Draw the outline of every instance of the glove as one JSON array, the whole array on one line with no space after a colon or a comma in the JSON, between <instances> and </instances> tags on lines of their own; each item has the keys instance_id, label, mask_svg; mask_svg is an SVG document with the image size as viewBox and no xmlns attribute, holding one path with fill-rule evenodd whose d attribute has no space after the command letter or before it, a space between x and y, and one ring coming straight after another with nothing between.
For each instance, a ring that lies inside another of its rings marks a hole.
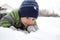
<instances>
[{"instance_id":1,"label":"glove","mask_svg":"<svg viewBox=\"0 0 60 40\"><path fill-rule=\"evenodd\" d=\"M28 32L31 33L29 32L33 32L37 31L38 27L36 26L29 26L27 29Z\"/></svg>"}]
</instances>

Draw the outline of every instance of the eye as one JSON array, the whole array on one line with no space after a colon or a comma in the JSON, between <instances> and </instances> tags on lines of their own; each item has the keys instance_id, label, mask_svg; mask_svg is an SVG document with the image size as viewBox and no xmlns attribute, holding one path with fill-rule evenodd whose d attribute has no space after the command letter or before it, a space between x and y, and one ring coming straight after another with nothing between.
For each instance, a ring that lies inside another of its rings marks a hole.
<instances>
[{"instance_id":1,"label":"eye","mask_svg":"<svg viewBox=\"0 0 60 40\"><path fill-rule=\"evenodd\" d=\"M36 19L31 19L34 20Z\"/></svg>"}]
</instances>

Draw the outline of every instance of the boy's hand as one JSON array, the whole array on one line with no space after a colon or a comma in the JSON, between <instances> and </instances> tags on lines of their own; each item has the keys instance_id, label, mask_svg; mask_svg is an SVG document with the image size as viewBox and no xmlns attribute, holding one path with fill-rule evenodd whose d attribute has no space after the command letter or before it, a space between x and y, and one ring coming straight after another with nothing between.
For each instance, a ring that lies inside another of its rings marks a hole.
<instances>
[{"instance_id":1,"label":"boy's hand","mask_svg":"<svg viewBox=\"0 0 60 40\"><path fill-rule=\"evenodd\" d=\"M29 26L27 29L28 32L31 33L29 32L33 32L37 31L38 28L34 26Z\"/></svg>"}]
</instances>

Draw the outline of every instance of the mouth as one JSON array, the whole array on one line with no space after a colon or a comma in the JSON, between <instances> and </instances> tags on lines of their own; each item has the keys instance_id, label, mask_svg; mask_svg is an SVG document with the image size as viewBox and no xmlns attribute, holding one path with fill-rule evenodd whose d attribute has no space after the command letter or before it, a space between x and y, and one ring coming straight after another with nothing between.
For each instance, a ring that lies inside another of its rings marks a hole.
<instances>
[{"instance_id":1,"label":"mouth","mask_svg":"<svg viewBox=\"0 0 60 40\"><path fill-rule=\"evenodd\" d=\"M28 24L25 23L24 26L27 27L28 27Z\"/></svg>"},{"instance_id":2,"label":"mouth","mask_svg":"<svg viewBox=\"0 0 60 40\"><path fill-rule=\"evenodd\" d=\"M31 25L25 24L25 27L27 27Z\"/></svg>"},{"instance_id":3,"label":"mouth","mask_svg":"<svg viewBox=\"0 0 60 40\"><path fill-rule=\"evenodd\" d=\"M32 24L29 24L25 23L25 25L24 23L25 27L32 26Z\"/></svg>"}]
</instances>

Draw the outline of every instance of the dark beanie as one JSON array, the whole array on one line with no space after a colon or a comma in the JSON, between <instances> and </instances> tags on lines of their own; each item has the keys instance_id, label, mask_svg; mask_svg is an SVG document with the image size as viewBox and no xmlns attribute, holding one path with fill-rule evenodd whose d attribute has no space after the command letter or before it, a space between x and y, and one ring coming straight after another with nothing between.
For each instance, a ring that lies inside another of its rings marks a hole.
<instances>
[{"instance_id":1,"label":"dark beanie","mask_svg":"<svg viewBox=\"0 0 60 40\"><path fill-rule=\"evenodd\" d=\"M37 2L34 0L26 0L24 1L23 1L20 8L19 9L19 16L22 17L30 17L37 18L38 17L38 13L39 9Z\"/></svg>"}]
</instances>

